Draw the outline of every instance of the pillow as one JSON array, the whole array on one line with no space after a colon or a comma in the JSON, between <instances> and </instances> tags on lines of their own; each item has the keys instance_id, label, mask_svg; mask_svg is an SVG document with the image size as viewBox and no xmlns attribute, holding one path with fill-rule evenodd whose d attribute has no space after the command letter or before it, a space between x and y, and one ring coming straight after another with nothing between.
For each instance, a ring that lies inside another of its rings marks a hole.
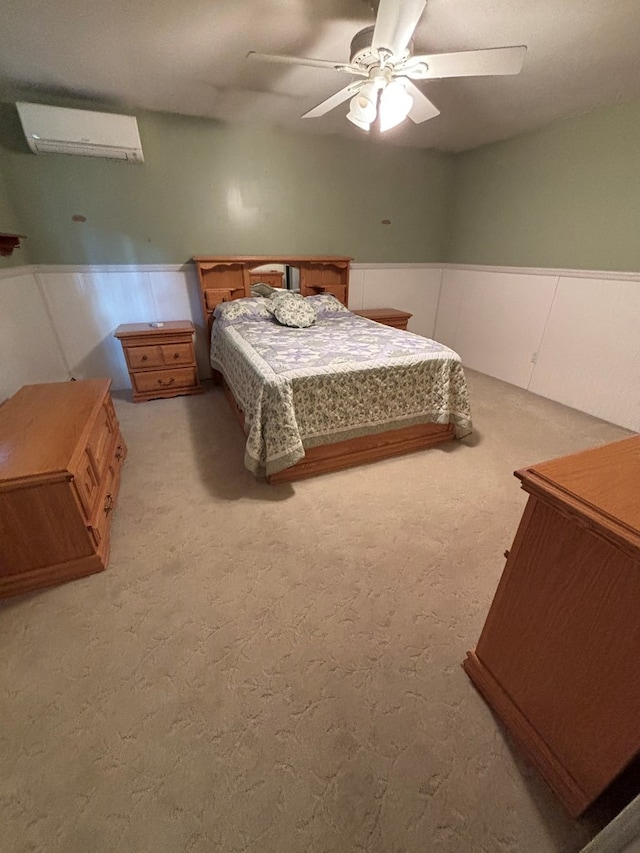
<instances>
[{"instance_id":1,"label":"pillow","mask_svg":"<svg viewBox=\"0 0 640 853\"><path fill-rule=\"evenodd\" d=\"M274 293L279 292L278 289L271 286L265 283L261 282L255 282L251 287L251 292L252 296L258 296L267 298L271 297Z\"/></svg>"},{"instance_id":2,"label":"pillow","mask_svg":"<svg viewBox=\"0 0 640 853\"><path fill-rule=\"evenodd\" d=\"M316 312L317 318L330 317L351 313L348 308L333 295L328 293L306 297L306 301L312 304Z\"/></svg>"},{"instance_id":3,"label":"pillow","mask_svg":"<svg viewBox=\"0 0 640 853\"><path fill-rule=\"evenodd\" d=\"M288 292L274 294L267 302L267 309L281 325L297 328L306 328L316 323L316 312L312 305L307 302L305 298L299 294Z\"/></svg>"},{"instance_id":4,"label":"pillow","mask_svg":"<svg viewBox=\"0 0 640 853\"><path fill-rule=\"evenodd\" d=\"M249 320L270 319L270 314L267 310L266 305L267 301L262 297L244 297L238 299L220 303L216 307L213 313L216 320L224 322L226 324L234 324Z\"/></svg>"}]
</instances>

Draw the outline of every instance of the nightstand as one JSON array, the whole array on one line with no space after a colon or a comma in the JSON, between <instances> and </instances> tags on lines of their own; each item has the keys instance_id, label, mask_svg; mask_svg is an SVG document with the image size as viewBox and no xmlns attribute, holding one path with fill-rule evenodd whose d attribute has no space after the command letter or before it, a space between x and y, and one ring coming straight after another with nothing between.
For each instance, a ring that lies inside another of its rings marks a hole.
<instances>
[{"instance_id":1,"label":"nightstand","mask_svg":"<svg viewBox=\"0 0 640 853\"><path fill-rule=\"evenodd\" d=\"M407 324L412 315L410 313L391 308L374 308L370 309L361 309L354 312L356 315L373 320L379 323L403 330L407 330Z\"/></svg>"},{"instance_id":2,"label":"nightstand","mask_svg":"<svg viewBox=\"0 0 640 853\"><path fill-rule=\"evenodd\" d=\"M203 389L198 378L193 341L194 327L190 321L169 321L162 323L140 323L119 325L113 335L121 341L132 385L134 402L192 394L202 393Z\"/></svg>"}]
</instances>

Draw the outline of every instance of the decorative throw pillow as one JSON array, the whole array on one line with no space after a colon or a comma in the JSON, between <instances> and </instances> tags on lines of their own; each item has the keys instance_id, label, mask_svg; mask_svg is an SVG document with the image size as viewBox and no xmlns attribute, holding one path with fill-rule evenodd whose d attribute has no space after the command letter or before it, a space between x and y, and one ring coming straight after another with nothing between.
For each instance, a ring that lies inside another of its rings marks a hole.
<instances>
[{"instance_id":1,"label":"decorative throw pillow","mask_svg":"<svg viewBox=\"0 0 640 853\"><path fill-rule=\"evenodd\" d=\"M245 297L218 304L214 311L214 316L217 320L227 324L234 324L245 321L269 318L269 313L267 310L267 301L262 297Z\"/></svg>"},{"instance_id":2,"label":"decorative throw pillow","mask_svg":"<svg viewBox=\"0 0 640 853\"><path fill-rule=\"evenodd\" d=\"M314 308L299 294L288 292L275 294L267 301L267 310L271 312L279 323L286 326L297 328L306 328L316 323L316 313Z\"/></svg>"},{"instance_id":3,"label":"decorative throw pillow","mask_svg":"<svg viewBox=\"0 0 640 853\"><path fill-rule=\"evenodd\" d=\"M328 293L306 297L306 301L312 304L316 312L318 318L329 317L333 317L337 315L342 315L350 313L349 309L333 295Z\"/></svg>"},{"instance_id":4,"label":"decorative throw pillow","mask_svg":"<svg viewBox=\"0 0 640 853\"><path fill-rule=\"evenodd\" d=\"M278 289L271 286L265 283L261 282L255 282L251 287L251 292L252 296L258 296L268 298L272 296L273 294L278 292Z\"/></svg>"}]
</instances>

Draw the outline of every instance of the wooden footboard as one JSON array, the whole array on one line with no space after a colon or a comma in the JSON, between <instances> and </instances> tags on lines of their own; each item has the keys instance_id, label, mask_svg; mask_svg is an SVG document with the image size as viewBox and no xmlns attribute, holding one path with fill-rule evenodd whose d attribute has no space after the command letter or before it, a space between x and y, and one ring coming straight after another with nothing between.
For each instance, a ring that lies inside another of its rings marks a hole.
<instances>
[{"instance_id":1,"label":"wooden footboard","mask_svg":"<svg viewBox=\"0 0 640 853\"><path fill-rule=\"evenodd\" d=\"M301 479L323 473L342 469L430 447L454 438L452 425L422 424L400 429L355 438L328 445L323 445L307 449L304 458L294 465L267 478L270 483L276 483Z\"/></svg>"},{"instance_id":2,"label":"wooden footboard","mask_svg":"<svg viewBox=\"0 0 640 853\"><path fill-rule=\"evenodd\" d=\"M269 483L289 482L374 461L430 447L455 438L452 425L428 424L420 424L412 426L346 440L307 449L304 458L294 465L266 478ZM229 403L241 426L245 430L244 415L236 401L231 390L218 371L214 371L214 380L222 385Z\"/></svg>"}]
</instances>

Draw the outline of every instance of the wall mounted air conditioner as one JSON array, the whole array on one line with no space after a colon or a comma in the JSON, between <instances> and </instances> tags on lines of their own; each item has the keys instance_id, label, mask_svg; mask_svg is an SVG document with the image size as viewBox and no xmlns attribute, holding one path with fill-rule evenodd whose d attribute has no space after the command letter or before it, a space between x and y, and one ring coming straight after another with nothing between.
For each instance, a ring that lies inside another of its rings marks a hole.
<instances>
[{"instance_id":1,"label":"wall mounted air conditioner","mask_svg":"<svg viewBox=\"0 0 640 853\"><path fill-rule=\"evenodd\" d=\"M136 118L129 116L19 102L16 105L29 147L35 153L63 153L133 162L144 162Z\"/></svg>"}]
</instances>

